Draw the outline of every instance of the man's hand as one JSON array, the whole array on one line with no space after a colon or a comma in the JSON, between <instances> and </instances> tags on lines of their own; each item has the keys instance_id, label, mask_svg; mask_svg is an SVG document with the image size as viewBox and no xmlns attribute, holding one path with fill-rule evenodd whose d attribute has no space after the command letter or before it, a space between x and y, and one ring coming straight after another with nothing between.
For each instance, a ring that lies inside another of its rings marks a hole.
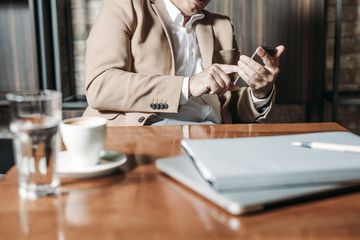
<instances>
[{"instance_id":1,"label":"man's hand","mask_svg":"<svg viewBox=\"0 0 360 240\"><path fill-rule=\"evenodd\" d=\"M205 94L216 94L220 96L224 94L227 90L238 90L239 88L233 85L230 78L227 74L235 73L241 71L237 65L230 65L214 64L197 75L191 77L189 81L189 97L199 97Z\"/></svg>"},{"instance_id":2,"label":"man's hand","mask_svg":"<svg viewBox=\"0 0 360 240\"><path fill-rule=\"evenodd\" d=\"M281 45L276 48L277 50L276 54L272 57L263 49L261 47L257 48L256 52L262 59L265 65L263 66L252 59L244 55L240 56L238 63L239 69L239 74L242 79L248 84L252 91L255 96L260 99L265 98L269 95L273 87L273 85L280 71L279 66L279 58L285 49L284 46Z\"/></svg>"}]
</instances>

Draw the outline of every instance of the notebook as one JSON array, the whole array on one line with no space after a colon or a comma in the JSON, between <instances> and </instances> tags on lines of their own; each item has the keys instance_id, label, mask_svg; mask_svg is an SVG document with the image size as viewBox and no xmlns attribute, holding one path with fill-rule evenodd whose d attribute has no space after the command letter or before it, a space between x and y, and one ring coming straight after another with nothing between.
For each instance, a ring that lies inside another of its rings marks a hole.
<instances>
[{"instance_id":1,"label":"notebook","mask_svg":"<svg viewBox=\"0 0 360 240\"><path fill-rule=\"evenodd\" d=\"M211 183L214 188L219 191L248 188L267 187L315 183L333 183L357 181L360 180L360 154L345 152L319 150L301 147L292 146L292 141L309 142L313 141L320 142L356 145L360 146L360 137L350 132L323 132L319 133L301 134L281 136L255 137L223 139L185 139L181 141L181 145L189 157L193 160L204 179Z\"/></svg>"},{"instance_id":2,"label":"notebook","mask_svg":"<svg viewBox=\"0 0 360 240\"><path fill-rule=\"evenodd\" d=\"M191 159L186 156L170 157L156 160L156 167L163 172L184 185L191 189L195 192L234 215L240 215L260 211L265 209L270 206L280 205L290 202L295 199L306 199L309 197L318 197L337 192L337 190L351 190L358 185L356 184L328 184L306 185L297 185L289 187L282 187L260 188L226 191L219 192L210 185L201 175Z\"/></svg>"}]
</instances>

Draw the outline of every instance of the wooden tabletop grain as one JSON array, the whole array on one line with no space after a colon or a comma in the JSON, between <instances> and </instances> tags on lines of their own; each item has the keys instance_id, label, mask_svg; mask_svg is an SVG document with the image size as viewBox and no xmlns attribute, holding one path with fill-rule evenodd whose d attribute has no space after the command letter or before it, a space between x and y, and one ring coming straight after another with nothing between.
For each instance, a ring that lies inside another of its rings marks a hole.
<instances>
[{"instance_id":1,"label":"wooden tabletop grain","mask_svg":"<svg viewBox=\"0 0 360 240\"><path fill-rule=\"evenodd\" d=\"M226 138L266 136L328 131L347 131L337 123L302 123L298 124L251 124L187 126L108 127L105 148L122 152L127 155L128 162L112 175L88 179L76 179L62 178L61 195L42 198L32 201L20 199L17 192L17 177L16 168L12 168L0 181L0 239L167 239L312 239L360 239L360 194L355 190L326 197L276 206L259 213L242 216L233 216L156 169L154 163L156 159L183 154L180 148L180 140L184 138Z\"/></svg>"}]
</instances>

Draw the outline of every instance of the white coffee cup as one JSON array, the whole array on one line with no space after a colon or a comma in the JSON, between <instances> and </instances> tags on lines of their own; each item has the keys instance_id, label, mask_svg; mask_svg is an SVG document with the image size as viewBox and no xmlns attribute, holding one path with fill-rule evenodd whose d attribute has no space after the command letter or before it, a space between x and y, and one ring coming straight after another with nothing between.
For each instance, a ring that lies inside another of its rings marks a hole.
<instances>
[{"instance_id":1,"label":"white coffee cup","mask_svg":"<svg viewBox=\"0 0 360 240\"><path fill-rule=\"evenodd\" d=\"M101 151L103 150L106 134L106 127L107 121L105 118L97 117L81 117L79 118L72 118L61 121L60 126L60 130L63 141L72 159L74 166L80 167L84 167L93 166L99 163Z\"/></svg>"}]
</instances>

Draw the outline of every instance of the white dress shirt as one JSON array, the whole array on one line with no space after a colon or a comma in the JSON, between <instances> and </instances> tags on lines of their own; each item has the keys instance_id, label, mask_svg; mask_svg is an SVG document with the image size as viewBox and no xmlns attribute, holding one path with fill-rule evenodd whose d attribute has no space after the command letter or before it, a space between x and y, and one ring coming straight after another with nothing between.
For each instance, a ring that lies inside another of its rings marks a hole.
<instances>
[{"instance_id":1,"label":"white dress shirt","mask_svg":"<svg viewBox=\"0 0 360 240\"><path fill-rule=\"evenodd\" d=\"M194 22L205 17L203 13L196 14L192 16L187 23L183 27L184 18L179 9L169 0L165 0L165 5L170 17L170 23L174 45L175 57L175 75L184 77L180 102L180 110L176 113L163 113L159 114L154 118L150 119L149 124L156 125L172 125L201 124L219 124L222 122L221 115L221 105L217 95L213 95L205 94L200 97L196 98L189 97L188 92L189 78L199 73L204 70L203 62L200 52L194 27ZM259 109L268 103L271 97L264 99L258 99L252 94L255 107Z\"/></svg>"}]
</instances>

